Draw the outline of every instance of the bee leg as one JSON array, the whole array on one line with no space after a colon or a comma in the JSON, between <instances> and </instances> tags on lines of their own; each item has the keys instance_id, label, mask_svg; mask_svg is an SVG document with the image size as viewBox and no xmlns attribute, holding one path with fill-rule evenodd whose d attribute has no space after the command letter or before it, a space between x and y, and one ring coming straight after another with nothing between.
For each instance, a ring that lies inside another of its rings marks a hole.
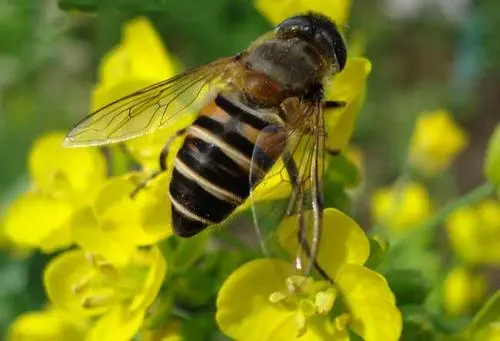
<instances>
[{"instance_id":1,"label":"bee leg","mask_svg":"<svg viewBox=\"0 0 500 341\"><path fill-rule=\"evenodd\" d=\"M284 164L290 178L292 186L292 192L286 214L288 216L293 213L294 205L297 210L299 225L297 232L297 236L300 247L308 258L311 258L311 249L308 243L305 228L305 222L302 206L302 195L298 170L295 162L288 151L285 151L282 157ZM324 279L332 283L333 281L315 259L313 261L313 266ZM301 259L296 259L297 263L301 262Z\"/></svg>"},{"instance_id":2,"label":"bee leg","mask_svg":"<svg viewBox=\"0 0 500 341\"><path fill-rule=\"evenodd\" d=\"M179 130L172 136L167 140L161 150L159 158L159 169L155 171L137 185L137 187L129 194L132 199L138 194L138 192L146 187L150 181L151 181L167 169L166 161L168 156L168 153L170 146L174 140L182 135L186 133L186 128L184 128Z\"/></svg>"},{"instance_id":3,"label":"bee leg","mask_svg":"<svg viewBox=\"0 0 500 341\"><path fill-rule=\"evenodd\" d=\"M324 109L332 109L341 108L345 107L347 103L344 101L326 101L324 104Z\"/></svg>"},{"instance_id":4,"label":"bee leg","mask_svg":"<svg viewBox=\"0 0 500 341\"><path fill-rule=\"evenodd\" d=\"M292 192L289 201L285 216L289 216L292 215L297 199L298 193L300 186L298 171L296 164L288 150L285 150L282 156L282 160L285 166L291 181L292 188Z\"/></svg>"}]
</instances>

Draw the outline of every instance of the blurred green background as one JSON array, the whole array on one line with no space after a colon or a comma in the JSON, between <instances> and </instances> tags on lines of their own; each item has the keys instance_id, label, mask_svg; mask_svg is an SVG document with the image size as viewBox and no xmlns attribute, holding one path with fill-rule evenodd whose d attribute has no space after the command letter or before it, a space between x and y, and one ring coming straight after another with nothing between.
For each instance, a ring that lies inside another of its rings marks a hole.
<instances>
[{"instance_id":1,"label":"blurred green background","mask_svg":"<svg viewBox=\"0 0 500 341\"><path fill-rule=\"evenodd\" d=\"M359 119L353 142L362 150L365 161L366 186L357 205L358 218L363 226L370 226L368 197L372 189L391 183L405 166L408 144L418 112L444 107L449 109L470 134L471 145L461 155L452 169L438 178L430 189L437 205L451 196L466 192L482 182L483 155L487 140L500 116L500 2L496 0L469 1L465 0L391 0L359 1L353 3L347 35L363 45L364 53L373 63L373 70L369 80L367 98ZM257 12L250 0L172 1L92 0L0 0L0 214L16 195L27 187L27 156L32 143L41 133L56 129L65 130L88 112L90 92L96 78L96 68L102 55L120 39L121 23L140 14L148 16L155 24L171 53L186 67L196 66L222 56L236 53L272 26ZM46 257L40 254L25 260L15 260L6 252L0 252L0 335L17 314L28 309L37 309L45 302L40 276Z\"/></svg>"}]
</instances>

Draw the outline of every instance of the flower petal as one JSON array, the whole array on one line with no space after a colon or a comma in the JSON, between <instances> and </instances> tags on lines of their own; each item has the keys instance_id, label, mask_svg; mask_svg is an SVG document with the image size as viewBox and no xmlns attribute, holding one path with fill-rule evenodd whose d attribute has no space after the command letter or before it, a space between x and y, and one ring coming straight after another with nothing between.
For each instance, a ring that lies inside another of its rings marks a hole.
<instances>
[{"instance_id":1,"label":"flower petal","mask_svg":"<svg viewBox=\"0 0 500 341\"><path fill-rule=\"evenodd\" d=\"M122 40L120 44L109 51L104 57L99 70L100 80L94 91L92 98L92 111L96 110L102 106L135 91L166 79L174 75L174 69L166 50L163 46L160 38L149 21L145 18L141 17L130 21L124 26Z\"/></svg>"},{"instance_id":2,"label":"flower petal","mask_svg":"<svg viewBox=\"0 0 500 341\"><path fill-rule=\"evenodd\" d=\"M9 209L5 218L4 227L4 233L10 240L20 245L35 247L42 247L47 253L59 248L71 245L71 238L68 225L69 220L74 210L70 203L60 200L50 198L37 192L27 192L16 200Z\"/></svg>"},{"instance_id":3,"label":"flower petal","mask_svg":"<svg viewBox=\"0 0 500 341\"><path fill-rule=\"evenodd\" d=\"M317 260L320 265L327 273L333 279L339 269L345 264L364 264L368 258L370 250L369 241L363 231L355 221L337 209L329 208L324 210L323 224ZM297 239L296 216L285 218L278 228L278 237L281 244L289 254L295 256L299 247ZM310 216L312 211L307 211L305 216ZM311 220L306 217L306 221Z\"/></svg>"},{"instance_id":4,"label":"flower petal","mask_svg":"<svg viewBox=\"0 0 500 341\"><path fill-rule=\"evenodd\" d=\"M338 101L344 101L348 104L344 108L328 111L325 116L325 130L329 132L327 140L327 145L330 150L343 150L347 145L352 135L360 109L363 103L367 78L371 71L371 64L369 60L359 57L348 58L347 63L343 71L335 77L332 81L326 88L326 98Z\"/></svg>"},{"instance_id":5,"label":"flower petal","mask_svg":"<svg viewBox=\"0 0 500 341\"><path fill-rule=\"evenodd\" d=\"M103 230L110 234L115 235L116 239L133 239L134 245L150 245L171 235L171 205L168 199L168 184L170 180L170 174L164 173L159 176L149 183L147 188L143 189L132 198L131 194L137 187L140 180L132 176L118 177L110 179L101 190L94 204L95 211Z\"/></svg>"},{"instance_id":6,"label":"flower petal","mask_svg":"<svg viewBox=\"0 0 500 341\"><path fill-rule=\"evenodd\" d=\"M374 341L385 340L383 341L399 340L402 328L402 317L400 312L395 305L395 298L383 276L358 264L348 264L340 268L335 279L335 284L342 294L343 299L349 310L353 320L351 324L352 329L366 341Z\"/></svg>"},{"instance_id":7,"label":"flower petal","mask_svg":"<svg viewBox=\"0 0 500 341\"><path fill-rule=\"evenodd\" d=\"M105 178L107 170L104 155L100 153L98 149L86 148L63 148L62 144L64 139L64 133L55 132L47 135L37 140L32 148L29 159L29 166L32 179L41 190L54 196L62 195L76 200L84 198L90 198L88 192L93 192Z\"/></svg>"},{"instance_id":8,"label":"flower petal","mask_svg":"<svg viewBox=\"0 0 500 341\"><path fill-rule=\"evenodd\" d=\"M122 265L127 263L136 247L133 241L129 236L125 235L118 236L102 229L96 216L89 206L78 211L71 221L72 232L73 238L78 245L87 252L99 254L103 256L115 265Z\"/></svg>"},{"instance_id":9,"label":"flower petal","mask_svg":"<svg viewBox=\"0 0 500 341\"><path fill-rule=\"evenodd\" d=\"M73 250L62 253L51 260L44 270L44 281L45 289L49 298L54 305L60 309L67 311L76 316L80 316L99 315L106 311L108 307L94 307L84 308L82 304L82 295L75 293L74 286L82 283L82 279L88 278L94 273L94 269L85 257L84 251L80 250Z\"/></svg>"},{"instance_id":10,"label":"flower petal","mask_svg":"<svg viewBox=\"0 0 500 341\"><path fill-rule=\"evenodd\" d=\"M282 260L272 259L258 259L245 264L231 274L221 287L217 301L217 308L216 319L222 331L230 337L238 340L287 341L297 338L298 332L296 324L296 311L288 309L278 303L271 303L269 296L278 291L286 290L286 279L296 272L291 264ZM341 336L333 338L333 330L326 320L321 325L312 323L301 337L300 340L346 340Z\"/></svg>"},{"instance_id":11,"label":"flower petal","mask_svg":"<svg viewBox=\"0 0 500 341\"><path fill-rule=\"evenodd\" d=\"M123 35L123 45L129 60L131 73L136 74L148 79L166 79L172 77L175 73L175 68L169 56L168 52L159 35L150 21L144 17L140 17L130 21L125 25Z\"/></svg>"},{"instance_id":12,"label":"flower petal","mask_svg":"<svg viewBox=\"0 0 500 341\"><path fill-rule=\"evenodd\" d=\"M139 330L144 320L145 312L144 310L139 310L132 312L120 307L117 307L107 313L98 320L90 331L86 340L91 341L101 341L105 340L122 341L127 341L132 340L135 335Z\"/></svg>"},{"instance_id":13,"label":"flower petal","mask_svg":"<svg viewBox=\"0 0 500 341\"><path fill-rule=\"evenodd\" d=\"M255 3L255 7L267 18L274 24L277 24L288 17L305 13L311 11L321 13L328 16L340 26L344 25L347 21L349 13L351 2L350 0L339 0L335 1L325 0L299 0L275 1L257 0Z\"/></svg>"},{"instance_id":14,"label":"flower petal","mask_svg":"<svg viewBox=\"0 0 500 341\"><path fill-rule=\"evenodd\" d=\"M62 340L70 340L74 341L83 340L85 335L86 325L85 321L72 318L63 312L53 308L43 311L37 311L27 312L21 315L10 325L7 339L10 341L24 341L28 340L33 341Z\"/></svg>"},{"instance_id":15,"label":"flower petal","mask_svg":"<svg viewBox=\"0 0 500 341\"><path fill-rule=\"evenodd\" d=\"M157 246L153 246L149 251L146 257L148 262L150 263L148 273L143 283L143 287L139 294L135 296L129 308L131 310L145 309L149 307L155 299L158 294L167 270L167 265L161 252Z\"/></svg>"},{"instance_id":16,"label":"flower petal","mask_svg":"<svg viewBox=\"0 0 500 341\"><path fill-rule=\"evenodd\" d=\"M260 259L246 263L231 274L222 286L218 294L216 319L222 331L230 337L241 340L249 340L253 339L270 340L270 336L279 325L285 323L293 324L291 312L270 303L269 295L274 292L282 290L287 277L293 274L293 270L290 264L284 261L268 259ZM291 329L296 330L292 325Z\"/></svg>"}]
</instances>

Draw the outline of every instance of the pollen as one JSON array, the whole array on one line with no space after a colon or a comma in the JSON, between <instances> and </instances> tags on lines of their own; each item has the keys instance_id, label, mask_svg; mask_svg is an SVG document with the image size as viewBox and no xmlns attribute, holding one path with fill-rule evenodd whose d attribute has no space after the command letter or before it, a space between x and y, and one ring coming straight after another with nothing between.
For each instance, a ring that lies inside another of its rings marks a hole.
<instances>
[{"instance_id":1,"label":"pollen","mask_svg":"<svg viewBox=\"0 0 500 341\"><path fill-rule=\"evenodd\" d=\"M315 300L315 307L318 314L320 314L325 315L329 313L332 308L334 303L337 296L337 290L334 288L328 288L327 290L318 292L316 295Z\"/></svg>"},{"instance_id":2,"label":"pollen","mask_svg":"<svg viewBox=\"0 0 500 341\"><path fill-rule=\"evenodd\" d=\"M269 301L274 304L284 301L288 297L285 293L281 292L277 291L279 292L274 292L269 295Z\"/></svg>"}]
</instances>

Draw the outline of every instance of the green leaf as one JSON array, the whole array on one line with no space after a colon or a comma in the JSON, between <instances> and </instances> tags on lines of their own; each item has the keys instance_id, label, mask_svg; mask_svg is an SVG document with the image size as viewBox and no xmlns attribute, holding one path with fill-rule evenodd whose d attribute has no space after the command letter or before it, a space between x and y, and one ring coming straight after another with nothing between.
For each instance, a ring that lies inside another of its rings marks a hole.
<instances>
[{"instance_id":1,"label":"green leaf","mask_svg":"<svg viewBox=\"0 0 500 341\"><path fill-rule=\"evenodd\" d=\"M491 137L487 148L485 164L485 175L489 182L497 186L500 186L500 123L496 128Z\"/></svg>"},{"instance_id":2,"label":"green leaf","mask_svg":"<svg viewBox=\"0 0 500 341\"><path fill-rule=\"evenodd\" d=\"M473 320L469 328L469 332L472 337L476 336L481 332L487 329L492 323L496 323L500 322L500 289L493 294L493 295L484 305L476 315Z\"/></svg>"},{"instance_id":3,"label":"green leaf","mask_svg":"<svg viewBox=\"0 0 500 341\"><path fill-rule=\"evenodd\" d=\"M95 0L60 0L59 3L59 8L63 10L70 11L68 10L90 11L95 11L97 8L97 1Z\"/></svg>"},{"instance_id":4,"label":"green leaf","mask_svg":"<svg viewBox=\"0 0 500 341\"><path fill-rule=\"evenodd\" d=\"M59 0L59 7L63 10L95 11L106 8L111 8L123 10L127 10L132 12L149 11L165 11L168 5L167 0L143 0L139 1L135 0Z\"/></svg>"},{"instance_id":5,"label":"green leaf","mask_svg":"<svg viewBox=\"0 0 500 341\"><path fill-rule=\"evenodd\" d=\"M196 267L194 267L189 271L175 279L173 291L177 302L179 302L185 307L191 309L200 308L205 305L207 305L216 294L215 281L216 280L213 275L206 272Z\"/></svg>"},{"instance_id":6,"label":"green leaf","mask_svg":"<svg viewBox=\"0 0 500 341\"><path fill-rule=\"evenodd\" d=\"M410 341L418 341L422 340L431 341L437 339L435 327L431 314L421 305L409 305L400 309L403 315L403 328L401 340Z\"/></svg>"},{"instance_id":7,"label":"green leaf","mask_svg":"<svg viewBox=\"0 0 500 341\"><path fill-rule=\"evenodd\" d=\"M328 166L326 174L326 181L338 183L350 188L356 187L359 183L361 178L360 173L356 165L349 160L345 155L341 154L336 156L329 158L328 162Z\"/></svg>"},{"instance_id":8,"label":"green leaf","mask_svg":"<svg viewBox=\"0 0 500 341\"><path fill-rule=\"evenodd\" d=\"M365 265L366 266L371 269L376 269L378 265L382 263L387 253L388 248L387 241L381 239L377 237L369 237L370 247L370 255Z\"/></svg>"},{"instance_id":9,"label":"green leaf","mask_svg":"<svg viewBox=\"0 0 500 341\"><path fill-rule=\"evenodd\" d=\"M325 181L324 190L324 207L336 208L344 212L348 212L350 204L350 200L345 191L345 187L338 183Z\"/></svg>"},{"instance_id":10,"label":"green leaf","mask_svg":"<svg viewBox=\"0 0 500 341\"><path fill-rule=\"evenodd\" d=\"M384 275L388 282L390 287L397 299L398 306L422 304L427 297L431 290L431 286L428 280L426 280L420 271L407 269L390 269Z\"/></svg>"},{"instance_id":11,"label":"green leaf","mask_svg":"<svg viewBox=\"0 0 500 341\"><path fill-rule=\"evenodd\" d=\"M206 244L211 234L207 231L204 232L190 238L185 238L181 239L179 238L176 246L174 260L173 264L176 271L183 271L188 269L192 266L202 257L205 250Z\"/></svg>"},{"instance_id":12,"label":"green leaf","mask_svg":"<svg viewBox=\"0 0 500 341\"><path fill-rule=\"evenodd\" d=\"M410 319L405 319L403 323L403 329L401 337L401 340L410 341L420 341L424 340L429 341L436 340L434 333L430 324L425 323L421 321L417 321Z\"/></svg>"}]
</instances>

